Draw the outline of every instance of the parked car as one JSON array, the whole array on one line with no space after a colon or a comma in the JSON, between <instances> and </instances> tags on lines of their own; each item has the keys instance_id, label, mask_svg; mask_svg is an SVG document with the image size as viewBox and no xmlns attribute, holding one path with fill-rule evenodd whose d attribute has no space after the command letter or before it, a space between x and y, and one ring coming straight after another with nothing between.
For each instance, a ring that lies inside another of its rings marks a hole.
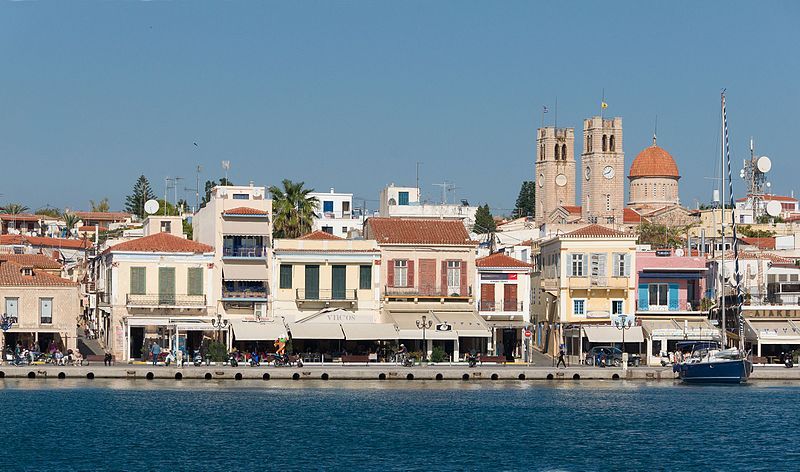
<instances>
[{"instance_id":1,"label":"parked car","mask_svg":"<svg viewBox=\"0 0 800 472\"><path fill-rule=\"evenodd\" d=\"M606 366L610 366L619 367L622 362L622 352L619 348L612 346L595 346L588 351L586 355L586 365L595 365L598 361L598 357L600 357L601 353L605 354L605 362ZM641 356L638 354L628 353L628 366L638 366L641 361Z\"/></svg>"}]
</instances>

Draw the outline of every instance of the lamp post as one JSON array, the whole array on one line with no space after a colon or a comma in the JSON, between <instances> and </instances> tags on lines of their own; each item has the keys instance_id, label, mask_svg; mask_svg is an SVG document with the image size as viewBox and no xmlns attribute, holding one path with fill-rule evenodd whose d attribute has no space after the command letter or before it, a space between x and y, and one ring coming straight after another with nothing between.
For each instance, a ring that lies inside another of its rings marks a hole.
<instances>
[{"instance_id":1,"label":"lamp post","mask_svg":"<svg viewBox=\"0 0 800 472\"><path fill-rule=\"evenodd\" d=\"M422 329L423 335L423 362L427 362L427 349L426 334L426 330L431 328L433 325L433 320L428 320L426 315L422 315L421 320L416 320L415 322L418 329Z\"/></svg>"},{"instance_id":2,"label":"lamp post","mask_svg":"<svg viewBox=\"0 0 800 472\"><path fill-rule=\"evenodd\" d=\"M211 323L212 327L217 330L217 338L220 343L221 341L221 334L223 330L227 328L228 324L228 320L222 320L222 313L217 313L216 319L212 318Z\"/></svg>"},{"instance_id":3,"label":"lamp post","mask_svg":"<svg viewBox=\"0 0 800 472\"><path fill-rule=\"evenodd\" d=\"M614 322L614 326L618 329L622 331L622 352L624 357L625 351L625 331L631 329L633 325L633 321L628 319L627 315L619 315Z\"/></svg>"}]
</instances>

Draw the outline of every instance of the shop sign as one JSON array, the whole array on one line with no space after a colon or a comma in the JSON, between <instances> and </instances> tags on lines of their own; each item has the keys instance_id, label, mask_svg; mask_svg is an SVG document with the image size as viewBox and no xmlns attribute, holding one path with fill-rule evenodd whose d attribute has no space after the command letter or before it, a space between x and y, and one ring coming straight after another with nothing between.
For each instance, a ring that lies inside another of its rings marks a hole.
<instances>
[{"instance_id":1,"label":"shop sign","mask_svg":"<svg viewBox=\"0 0 800 472\"><path fill-rule=\"evenodd\" d=\"M436 324L436 331L448 332L452 330L452 325L446 323Z\"/></svg>"},{"instance_id":2,"label":"shop sign","mask_svg":"<svg viewBox=\"0 0 800 472\"><path fill-rule=\"evenodd\" d=\"M484 273L480 275L482 281L501 281L514 280L518 280L518 273Z\"/></svg>"}]
</instances>

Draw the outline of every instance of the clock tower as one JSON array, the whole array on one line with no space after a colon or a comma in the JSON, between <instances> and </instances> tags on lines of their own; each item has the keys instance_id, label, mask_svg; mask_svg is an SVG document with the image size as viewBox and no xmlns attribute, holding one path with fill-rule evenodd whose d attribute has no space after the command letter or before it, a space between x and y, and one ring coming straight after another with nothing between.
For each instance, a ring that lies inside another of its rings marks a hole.
<instances>
[{"instance_id":1,"label":"clock tower","mask_svg":"<svg viewBox=\"0 0 800 472\"><path fill-rule=\"evenodd\" d=\"M584 121L584 148L581 156L582 202L582 218L584 222L606 224L623 223L624 195L624 163L622 121L620 117L607 119L596 116Z\"/></svg>"},{"instance_id":2,"label":"clock tower","mask_svg":"<svg viewBox=\"0 0 800 472\"><path fill-rule=\"evenodd\" d=\"M546 221L549 214L561 205L570 206L575 205L576 195L576 164L574 152L574 128L565 128L545 127L537 130L537 147L535 168L536 172L536 198L535 221L537 226L541 226Z\"/></svg>"}]
</instances>

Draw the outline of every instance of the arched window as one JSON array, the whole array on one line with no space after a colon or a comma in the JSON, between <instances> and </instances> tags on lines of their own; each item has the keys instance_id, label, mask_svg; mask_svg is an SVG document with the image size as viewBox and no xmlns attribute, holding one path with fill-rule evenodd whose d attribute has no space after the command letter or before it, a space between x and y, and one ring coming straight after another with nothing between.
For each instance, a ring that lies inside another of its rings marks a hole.
<instances>
[{"instance_id":1,"label":"arched window","mask_svg":"<svg viewBox=\"0 0 800 472\"><path fill-rule=\"evenodd\" d=\"M562 146L561 157L562 155L562 160L567 160L567 148L566 144L563 144Z\"/></svg>"},{"instance_id":2,"label":"arched window","mask_svg":"<svg viewBox=\"0 0 800 472\"><path fill-rule=\"evenodd\" d=\"M602 140L602 151L605 152L608 150L608 139L607 135L603 135Z\"/></svg>"},{"instance_id":3,"label":"arched window","mask_svg":"<svg viewBox=\"0 0 800 472\"><path fill-rule=\"evenodd\" d=\"M545 160L545 148L544 144L541 144L540 147L540 160Z\"/></svg>"},{"instance_id":4,"label":"arched window","mask_svg":"<svg viewBox=\"0 0 800 472\"><path fill-rule=\"evenodd\" d=\"M612 135L610 137L610 151L614 152L615 150L615 137L616 136Z\"/></svg>"}]
</instances>

